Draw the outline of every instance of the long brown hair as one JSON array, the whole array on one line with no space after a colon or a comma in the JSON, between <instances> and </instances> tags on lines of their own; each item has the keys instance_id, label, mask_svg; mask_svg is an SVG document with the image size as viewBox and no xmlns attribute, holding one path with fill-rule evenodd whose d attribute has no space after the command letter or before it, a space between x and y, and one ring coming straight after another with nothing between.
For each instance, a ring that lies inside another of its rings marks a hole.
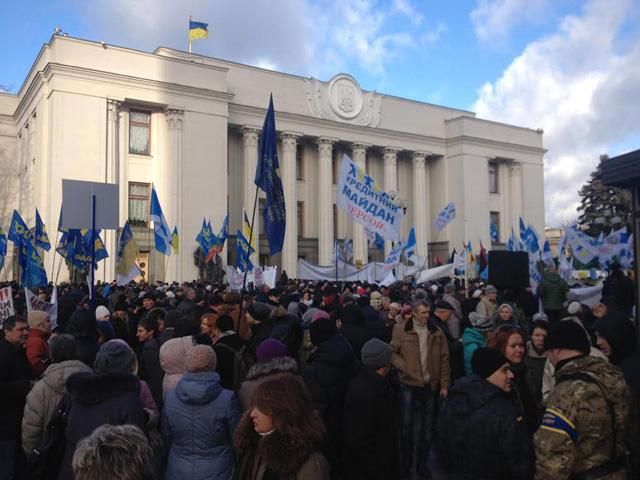
<instances>
[{"instance_id":1,"label":"long brown hair","mask_svg":"<svg viewBox=\"0 0 640 480\"><path fill-rule=\"evenodd\" d=\"M504 355L509 339L513 335L518 335L522 338L523 344L526 344L526 340L521 330L517 327L513 327L505 325L490 332L487 338L487 347L496 349Z\"/></svg>"}]
</instances>

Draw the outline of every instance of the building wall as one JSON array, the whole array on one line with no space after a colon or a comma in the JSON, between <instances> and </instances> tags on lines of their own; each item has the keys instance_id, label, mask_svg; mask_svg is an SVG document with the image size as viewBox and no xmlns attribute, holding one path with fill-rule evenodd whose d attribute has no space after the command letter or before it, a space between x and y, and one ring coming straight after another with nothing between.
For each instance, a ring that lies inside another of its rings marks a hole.
<instances>
[{"instance_id":1,"label":"building wall","mask_svg":"<svg viewBox=\"0 0 640 480\"><path fill-rule=\"evenodd\" d=\"M0 208L0 224L7 229L12 209L17 207L30 225L37 205L53 242L62 199L61 180L65 178L120 183L120 225L128 218L128 182L154 183L170 227L177 225L181 240L181 254L169 258L150 252L149 278L187 280L197 276L192 256L203 217L210 219L216 233L228 211L232 237L241 226L243 206L251 213L244 190L252 187L254 170L244 163L257 151L243 140L243 128L261 129L269 94L274 94L278 132L293 134L303 153L302 176L284 168L284 149L279 148L281 176L294 175L295 197L287 205L297 210L297 202L303 202L301 234L290 253L270 259L289 271L299 255L317 263L319 249L334 237L319 227L321 214L329 209L332 219L336 193L333 173L320 168L318 139L332 139L335 164L357 144L366 145L367 172L382 186L385 182L385 148L393 148L396 153L397 198L406 206L406 218L399 235L405 239L411 227L420 224L425 250L442 258L465 240L490 246L489 211L499 212L502 243L520 215L542 232L544 225L543 180L543 149L541 132L478 119L470 112L360 90L354 78L341 74L326 82L281 73L164 48L148 53L55 35L42 49L17 96L0 94L0 161L8 166L0 182L6 202ZM142 109L151 112L151 148L148 156L129 154L129 110ZM104 234L111 258L101 263L97 278L107 280L113 277L117 237L115 230ZM457 207L457 218L440 233L432 226L437 213L451 200ZM336 238L353 238L358 230L344 212L337 210ZM488 192L488 161L497 161L500 190L493 195ZM424 191L414 191L416 177L415 154L425 157ZM152 250L152 236L147 226L134 229L141 250ZM319 178L328 174L332 177L329 201L322 204ZM417 216L416 202L424 203L426 218ZM51 271L53 250L45 255L45 266ZM223 260L236 257L226 249ZM267 245L261 238L262 252Z\"/></svg>"}]
</instances>

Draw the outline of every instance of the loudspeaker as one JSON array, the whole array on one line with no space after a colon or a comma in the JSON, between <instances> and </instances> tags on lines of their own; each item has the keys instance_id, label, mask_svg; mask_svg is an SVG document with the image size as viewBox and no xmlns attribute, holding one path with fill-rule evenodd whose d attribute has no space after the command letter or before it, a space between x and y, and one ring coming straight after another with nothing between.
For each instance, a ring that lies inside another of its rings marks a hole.
<instances>
[{"instance_id":1,"label":"loudspeaker","mask_svg":"<svg viewBox=\"0 0 640 480\"><path fill-rule=\"evenodd\" d=\"M529 286L529 258L527 252L495 251L489 251L489 283L501 289L508 288L525 288Z\"/></svg>"}]
</instances>

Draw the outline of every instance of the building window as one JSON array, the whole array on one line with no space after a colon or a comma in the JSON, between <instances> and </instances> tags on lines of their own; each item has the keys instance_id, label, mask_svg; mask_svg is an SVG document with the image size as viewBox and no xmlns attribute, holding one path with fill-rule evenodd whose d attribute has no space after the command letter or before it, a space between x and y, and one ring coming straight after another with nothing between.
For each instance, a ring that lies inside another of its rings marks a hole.
<instances>
[{"instance_id":1,"label":"building window","mask_svg":"<svg viewBox=\"0 0 640 480\"><path fill-rule=\"evenodd\" d=\"M297 234L298 238L303 238L304 236L304 202L298 201L297 204L297 227L298 231Z\"/></svg>"},{"instance_id":2,"label":"building window","mask_svg":"<svg viewBox=\"0 0 640 480\"><path fill-rule=\"evenodd\" d=\"M500 243L500 212L490 212L490 225L491 239L493 243Z\"/></svg>"},{"instance_id":3,"label":"building window","mask_svg":"<svg viewBox=\"0 0 640 480\"><path fill-rule=\"evenodd\" d=\"M134 110L129 111L129 153L143 155L150 155L151 120L151 113L149 112Z\"/></svg>"},{"instance_id":4,"label":"building window","mask_svg":"<svg viewBox=\"0 0 640 480\"><path fill-rule=\"evenodd\" d=\"M495 162L489 162L489 168L488 166L489 174L489 192L493 194L499 193L498 174L498 164Z\"/></svg>"},{"instance_id":5,"label":"building window","mask_svg":"<svg viewBox=\"0 0 640 480\"><path fill-rule=\"evenodd\" d=\"M129 209L128 218L131 225L148 226L150 190L150 183L129 182Z\"/></svg>"},{"instance_id":6,"label":"building window","mask_svg":"<svg viewBox=\"0 0 640 480\"><path fill-rule=\"evenodd\" d=\"M300 181L304 180L304 145L298 144L296 148L296 174L297 174L296 178Z\"/></svg>"}]
</instances>

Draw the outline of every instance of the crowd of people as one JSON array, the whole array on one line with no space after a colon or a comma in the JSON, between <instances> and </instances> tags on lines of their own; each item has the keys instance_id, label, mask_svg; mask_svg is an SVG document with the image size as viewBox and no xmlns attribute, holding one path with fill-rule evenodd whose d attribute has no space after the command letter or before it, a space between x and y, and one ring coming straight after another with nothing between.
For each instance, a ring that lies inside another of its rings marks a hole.
<instances>
[{"instance_id":1,"label":"crowd of people","mask_svg":"<svg viewBox=\"0 0 640 480\"><path fill-rule=\"evenodd\" d=\"M536 290L498 289L489 284L442 281L417 286L403 281L386 287L359 282L283 280L276 288L260 287L237 294L222 284L202 282L116 285L100 284L92 301L83 285L58 285L56 319L41 311L27 311L23 292L12 284L16 314L4 320L0 342L0 479L120 480L181 479L251 480L408 479L412 478L577 480L638 478L640 359L628 288L630 279L617 269L606 279L602 302L591 307L566 300L568 288L551 267ZM37 292L43 301L51 299L52 287Z\"/></svg>"}]
</instances>

